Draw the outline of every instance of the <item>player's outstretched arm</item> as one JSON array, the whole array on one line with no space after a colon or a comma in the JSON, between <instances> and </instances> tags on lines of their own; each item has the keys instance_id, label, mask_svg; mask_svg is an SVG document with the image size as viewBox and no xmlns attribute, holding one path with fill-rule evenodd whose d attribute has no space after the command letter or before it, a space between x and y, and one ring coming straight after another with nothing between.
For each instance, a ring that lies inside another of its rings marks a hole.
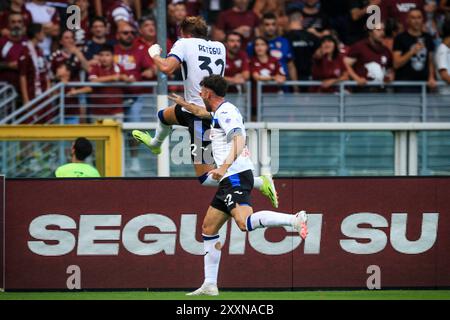
<instances>
[{"instance_id":1,"label":"player's outstretched arm","mask_svg":"<svg viewBox=\"0 0 450 320\"><path fill-rule=\"evenodd\" d=\"M231 131L232 137L232 147L224 163L220 167L209 172L212 176L213 179L218 180L222 179L228 169L243 151L245 146L245 139L241 133L240 129L237 128Z\"/></svg>"},{"instance_id":2,"label":"player's outstretched arm","mask_svg":"<svg viewBox=\"0 0 450 320\"><path fill-rule=\"evenodd\" d=\"M167 58L163 58L160 56L162 51L160 46L157 44L153 44L148 50L148 52L150 56L153 60L158 69L159 70L164 73L168 75L169 75L175 72L180 66L180 61L176 58L172 56L171 56Z\"/></svg>"},{"instance_id":3,"label":"player's outstretched arm","mask_svg":"<svg viewBox=\"0 0 450 320\"><path fill-rule=\"evenodd\" d=\"M181 106L196 116L203 119L209 119L212 117L210 112L209 112L203 107L190 103L186 102L182 97L174 93L172 93L167 97L175 103Z\"/></svg>"}]
</instances>

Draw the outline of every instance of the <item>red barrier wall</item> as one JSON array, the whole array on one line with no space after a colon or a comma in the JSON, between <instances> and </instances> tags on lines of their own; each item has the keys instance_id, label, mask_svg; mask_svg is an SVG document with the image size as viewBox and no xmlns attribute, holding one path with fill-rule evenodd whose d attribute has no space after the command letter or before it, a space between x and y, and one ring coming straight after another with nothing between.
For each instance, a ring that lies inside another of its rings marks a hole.
<instances>
[{"instance_id":1,"label":"red barrier wall","mask_svg":"<svg viewBox=\"0 0 450 320\"><path fill-rule=\"evenodd\" d=\"M80 266L82 288L194 288L201 284L203 277L203 264L201 236L201 221L216 189L199 186L195 180L144 179L102 180L6 180L6 289L66 289L67 268L72 265ZM226 288L358 287L365 287L368 276L367 269L371 264L381 267L381 287L450 287L450 234L450 178L330 178L306 179L281 179L276 181L280 198L280 212L291 213L303 209L310 213L308 239L302 243L296 233L280 228L241 233L232 221L227 224L219 276L219 287ZM271 208L269 202L257 192L253 192L254 211Z\"/></svg>"}]
</instances>

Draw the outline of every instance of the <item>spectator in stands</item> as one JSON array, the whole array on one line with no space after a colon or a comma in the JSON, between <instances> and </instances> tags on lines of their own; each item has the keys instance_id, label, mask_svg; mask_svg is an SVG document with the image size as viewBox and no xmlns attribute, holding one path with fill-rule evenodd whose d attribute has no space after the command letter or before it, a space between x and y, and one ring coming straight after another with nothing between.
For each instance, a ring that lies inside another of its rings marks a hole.
<instances>
[{"instance_id":1,"label":"spectator in stands","mask_svg":"<svg viewBox=\"0 0 450 320\"><path fill-rule=\"evenodd\" d=\"M145 46L136 42L133 28L129 25L124 23L118 27L117 39L118 41L114 48L114 61L121 66L125 73L134 81L141 81L144 79L154 79L156 74L156 68L148 54ZM124 103L127 105L126 112L127 121L134 122L141 122L141 114L144 104L144 94L149 92L149 88L129 87L124 89L124 93L128 96ZM130 139L133 148L131 148L131 170L138 173L140 170L137 147L140 144L134 139Z\"/></svg>"},{"instance_id":2,"label":"spectator in stands","mask_svg":"<svg viewBox=\"0 0 450 320\"><path fill-rule=\"evenodd\" d=\"M142 17L139 21L139 35L136 40L137 44L144 46L144 51L147 52L150 47L157 42L157 36L156 21L154 16L150 15ZM182 80L181 69L178 69L175 73L169 76L170 80ZM167 37L166 48L167 52L171 52L170 51L173 45L172 41ZM148 78L148 80L157 80L156 74L157 76L156 69L153 78Z\"/></svg>"},{"instance_id":3,"label":"spectator in stands","mask_svg":"<svg viewBox=\"0 0 450 320\"><path fill-rule=\"evenodd\" d=\"M366 23L369 16L367 13L367 8L372 5L376 5L380 6L382 2L381 0L348 0L349 11L350 15L350 20L349 27L346 38L348 45L351 45L367 37L367 32Z\"/></svg>"},{"instance_id":4,"label":"spectator in stands","mask_svg":"<svg viewBox=\"0 0 450 320\"><path fill-rule=\"evenodd\" d=\"M71 163L66 164L61 166L56 169L55 174L56 178L95 178L100 177L98 170L94 167L86 163L85 160L92 154L93 148L91 143L87 138L81 137L76 139L72 145L71 152Z\"/></svg>"},{"instance_id":5,"label":"spectator in stands","mask_svg":"<svg viewBox=\"0 0 450 320\"><path fill-rule=\"evenodd\" d=\"M439 46L436 52L436 68L439 79L446 82L448 86L443 86L438 89L441 94L450 95L450 86L449 88L450 82L450 19L443 25L442 36L442 42Z\"/></svg>"},{"instance_id":6,"label":"spectator in stands","mask_svg":"<svg viewBox=\"0 0 450 320\"><path fill-rule=\"evenodd\" d=\"M125 73L134 81L142 81L143 79L154 79L156 73L156 69L144 45L137 42L135 42L135 34L133 28L127 24L120 24L117 34L117 43L114 47L114 62L121 66ZM147 90L142 88L131 87L125 89L125 94L132 96L131 107L128 114L130 122L140 122L140 115L143 105L142 99L138 99L138 95L144 94Z\"/></svg>"},{"instance_id":7,"label":"spectator in stands","mask_svg":"<svg viewBox=\"0 0 450 320\"><path fill-rule=\"evenodd\" d=\"M188 16L196 16L200 15L200 10L202 6L202 0L170 0L169 7L169 11L171 6L175 6L180 3L184 3L187 15Z\"/></svg>"},{"instance_id":8,"label":"spectator in stands","mask_svg":"<svg viewBox=\"0 0 450 320\"><path fill-rule=\"evenodd\" d=\"M328 23L327 19L321 10L321 4L320 0L305 0L305 4L302 10L303 20L303 28L320 38L326 35L329 35L330 33L328 29Z\"/></svg>"},{"instance_id":9,"label":"spectator in stands","mask_svg":"<svg viewBox=\"0 0 450 320\"><path fill-rule=\"evenodd\" d=\"M288 75L290 80L297 80L297 70L293 60L292 50L288 40L282 36L278 36L277 31L276 16L272 13L266 13L263 17L261 27L262 36L266 39L269 44L271 56L277 59L281 65L283 69L285 75ZM254 43L249 43L248 50L249 56L252 56L254 51Z\"/></svg>"},{"instance_id":10,"label":"spectator in stands","mask_svg":"<svg viewBox=\"0 0 450 320\"><path fill-rule=\"evenodd\" d=\"M238 91L242 92L242 85L250 79L250 67L249 60L248 56L245 51L241 50L242 38L241 34L236 32L232 32L226 35L225 45L227 50L226 57L225 80L230 84L229 89L230 92L234 92Z\"/></svg>"},{"instance_id":11,"label":"spectator in stands","mask_svg":"<svg viewBox=\"0 0 450 320\"><path fill-rule=\"evenodd\" d=\"M312 61L314 53L320 45L320 39L313 34L303 28L302 21L302 12L298 9L296 10L292 10L289 15L289 24L288 31L285 35L285 37L289 42L293 52L294 62L297 72L297 77L299 80L306 81L311 80L312 70Z\"/></svg>"},{"instance_id":12,"label":"spectator in stands","mask_svg":"<svg viewBox=\"0 0 450 320\"><path fill-rule=\"evenodd\" d=\"M101 47L105 44L110 46L114 46L116 40L107 39L107 22L105 18L101 17L95 17L91 23L91 30L92 38L86 42L84 50L84 54L90 65L98 64L98 54Z\"/></svg>"},{"instance_id":13,"label":"spectator in stands","mask_svg":"<svg viewBox=\"0 0 450 320\"><path fill-rule=\"evenodd\" d=\"M213 29L213 39L219 41L224 41L227 33L234 31L240 33L243 37L242 47L246 49L248 42L252 40L255 30L259 24L259 20L256 14L248 8L249 4L249 0L233 0L234 5L231 9L221 12Z\"/></svg>"},{"instance_id":14,"label":"spectator in stands","mask_svg":"<svg viewBox=\"0 0 450 320\"><path fill-rule=\"evenodd\" d=\"M270 55L270 49L268 41L262 37L257 37L254 42L254 51L250 63L250 70L253 82L252 91L253 92L252 99L253 101L252 106L255 108L257 104L257 94L256 81L274 81L281 85L286 81L286 76L283 69L278 60ZM280 86L265 86L262 92L275 92L280 91ZM255 109L253 111L253 116L255 116Z\"/></svg>"},{"instance_id":15,"label":"spectator in stands","mask_svg":"<svg viewBox=\"0 0 450 320\"><path fill-rule=\"evenodd\" d=\"M49 70L41 48L37 45L46 37L42 25L36 24L31 24L27 32L28 41L26 43L26 47L22 55L19 59L20 87L20 91L22 96L22 102L25 104L44 92L50 87Z\"/></svg>"},{"instance_id":16,"label":"spectator in stands","mask_svg":"<svg viewBox=\"0 0 450 320\"><path fill-rule=\"evenodd\" d=\"M137 45L144 45L144 51L147 52L150 47L157 42L157 34L156 21L153 16L143 16L139 21L139 35L136 39ZM169 52L173 44L171 40L167 38L166 46L167 52Z\"/></svg>"},{"instance_id":17,"label":"spectator in stands","mask_svg":"<svg viewBox=\"0 0 450 320\"><path fill-rule=\"evenodd\" d=\"M268 42L265 38L261 37L256 37L254 44L254 48L253 57L251 58L250 67L252 79L256 81L275 81L280 84L284 83L286 80L286 75L281 65L278 60L270 55L270 47Z\"/></svg>"},{"instance_id":18,"label":"spectator in stands","mask_svg":"<svg viewBox=\"0 0 450 320\"><path fill-rule=\"evenodd\" d=\"M109 38L114 38L117 33L119 27L124 24L128 24L133 28L137 30L138 26L136 17L132 8L133 0L122 0L120 1L115 1L110 7L107 13L107 17L110 28L109 34Z\"/></svg>"},{"instance_id":19,"label":"spectator in stands","mask_svg":"<svg viewBox=\"0 0 450 320\"><path fill-rule=\"evenodd\" d=\"M436 88L435 71L433 57L435 46L432 37L427 33L423 32L423 15L421 10L417 9L411 9L408 15L408 27L406 31L400 34L395 38L393 51L394 67L396 70L396 80L401 81L427 81L430 88ZM420 90L420 87L409 87L401 89L414 92Z\"/></svg>"},{"instance_id":20,"label":"spectator in stands","mask_svg":"<svg viewBox=\"0 0 450 320\"><path fill-rule=\"evenodd\" d=\"M361 86L366 85L370 80L379 83L389 82L394 80L394 75L392 69L392 55L389 49L383 45L384 33L384 24L381 23L371 30L370 30L367 38L360 41L351 46L347 56L344 60L351 78ZM355 91L379 91L379 88L372 86L368 88L355 88Z\"/></svg>"},{"instance_id":21,"label":"spectator in stands","mask_svg":"<svg viewBox=\"0 0 450 320\"><path fill-rule=\"evenodd\" d=\"M42 40L39 45L41 48L45 57L49 57L52 51L52 38L58 37L60 30L60 19L59 15L57 11L54 7L47 5L45 0L33 0L30 2L26 3L26 8L31 14L33 23L37 24L41 24L45 36Z\"/></svg>"},{"instance_id":22,"label":"spectator in stands","mask_svg":"<svg viewBox=\"0 0 450 320\"><path fill-rule=\"evenodd\" d=\"M65 89L64 112L64 124L73 124L86 123L87 117L86 108L84 104L80 104L79 99L75 96L82 94L93 92L91 87L74 88L70 88L66 86ZM62 63L57 66L55 74L55 80L65 83L72 81L72 66L65 63Z\"/></svg>"},{"instance_id":23,"label":"spectator in stands","mask_svg":"<svg viewBox=\"0 0 450 320\"><path fill-rule=\"evenodd\" d=\"M180 25L188 15L186 6L185 2L178 2L175 4L168 6L168 38L171 42L175 43L179 39L180 35Z\"/></svg>"},{"instance_id":24,"label":"spectator in stands","mask_svg":"<svg viewBox=\"0 0 450 320\"><path fill-rule=\"evenodd\" d=\"M284 33L287 29L288 25L288 18L285 11L285 0L257 0L254 2L253 9L254 13L258 16L259 19L262 19L264 14L270 12L275 14L277 18L277 25L279 29L280 34Z\"/></svg>"},{"instance_id":25,"label":"spectator in stands","mask_svg":"<svg viewBox=\"0 0 450 320\"><path fill-rule=\"evenodd\" d=\"M323 92L335 92L339 90L335 85L342 81L348 80L348 73L343 59L343 55L340 53L338 41L332 36L326 36L321 39L321 44L314 57L312 71L312 79L318 81L322 81L322 86L316 91Z\"/></svg>"},{"instance_id":26,"label":"spectator in stands","mask_svg":"<svg viewBox=\"0 0 450 320\"><path fill-rule=\"evenodd\" d=\"M401 32L405 31L408 27L408 18L410 10L417 9L424 13L425 0L385 0L380 4L382 16L384 22L387 18L391 17L400 22Z\"/></svg>"},{"instance_id":27,"label":"spectator in stands","mask_svg":"<svg viewBox=\"0 0 450 320\"><path fill-rule=\"evenodd\" d=\"M102 120L106 118L112 118L119 122L123 122L124 115L123 104L123 90L119 87L94 87L93 92L97 97L92 97L90 101L92 109L88 110L91 118L91 120ZM114 62L114 48L106 44L99 50L99 64L92 67L89 74L89 81L94 82L106 83L119 81L130 82L134 80L125 73L122 67Z\"/></svg>"},{"instance_id":28,"label":"spectator in stands","mask_svg":"<svg viewBox=\"0 0 450 320\"><path fill-rule=\"evenodd\" d=\"M4 36L6 38L9 34L10 30L8 26L8 18L11 14L16 13L21 14L25 28L26 29L32 22L32 18L30 13L25 7L25 0L12 0L8 8L0 13L0 37Z\"/></svg>"},{"instance_id":29,"label":"spectator in stands","mask_svg":"<svg viewBox=\"0 0 450 320\"><path fill-rule=\"evenodd\" d=\"M51 70L55 76L56 74L56 70L61 64L65 64L70 67L71 71L71 77L70 81L80 81L80 73L82 69L88 72L89 70L89 65L87 60L84 56L82 52L76 45L75 41L74 32L70 30L65 30L61 35L59 40L60 48L51 55L50 60Z\"/></svg>"},{"instance_id":30,"label":"spectator in stands","mask_svg":"<svg viewBox=\"0 0 450 320\"><path fill-rule=\"evenodd\" d=\"M18 62L20 57L23 55L25 49L26 41L24 34L25 28L22 13L11 13L8 17L8 31L6 36L0 38L0 82L7 82L13 85L18 93L20 93L20 79Z\"/></svg>"}]
</instances>

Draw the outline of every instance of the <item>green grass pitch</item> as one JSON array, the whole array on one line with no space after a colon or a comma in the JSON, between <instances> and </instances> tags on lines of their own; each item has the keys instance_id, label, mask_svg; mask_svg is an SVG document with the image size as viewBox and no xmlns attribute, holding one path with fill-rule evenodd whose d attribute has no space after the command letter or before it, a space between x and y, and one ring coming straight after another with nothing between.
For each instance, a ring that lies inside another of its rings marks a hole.
<instances>
[{"instance_id":1,"label":"green grass pitch","mask_svg":"<svg viewBox=\"0 0 450 320\"><path fill-rule=\"evenodd\" d=\"M353 290L351 291L222 291L218 297L189 297L185 295L188 291L126 291L104 292L15 292L0 292L0 300L450 300L450 290Z\"/></svg>"}]
</instances>

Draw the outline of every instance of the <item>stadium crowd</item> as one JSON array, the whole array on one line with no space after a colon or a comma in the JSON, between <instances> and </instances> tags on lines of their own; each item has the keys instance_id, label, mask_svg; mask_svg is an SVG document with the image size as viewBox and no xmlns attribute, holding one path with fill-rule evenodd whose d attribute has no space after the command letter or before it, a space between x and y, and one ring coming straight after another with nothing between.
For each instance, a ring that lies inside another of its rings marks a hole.
<instances>
[{"instance_id":1,"label":"stadium crowd","mask_svg":"<svg viewBox=\"0 0 450 320\"><path fill-rule=\"evenodd\" d=\"M248 81L276 81L280 86L266 87L268 91L303 91L334 92L339 81L354 80L359 84L355 91L385 90L379 86L366 86L369 81L388 82L395 81L426 81L430 90L437 90L436 81L442 80L450 84L450 0L232 0L191 0L185 1L167 0L168 38L167 43L168 52L179 36L179 24L189 15L201 15L209 25L212 39L224 42L227 49L226 78L235 92L242 90L242 85ZM58 82L88 81L95 82L131 82L156 80L156 67L146 51L156 40L156 0L75 0L69 1L10 0L1 2L0 13L0 82L10 82L20 95L20 105L27 103ZM123 117L124 112L129 113L132 122L138 120L143 103L139 95L149 90L137 87L97 87L68 88L66 104L80 106L67 111L69 124L84 122L87 114L92 119L112 116ZM73 4L79 6L81 13L81 28L74 31L66 29L67 6ZM379 5L382 24L371 30L366 29L367 9L371 5ZM323 85L312 88L300 87L287 88L281 85L287 80L319 80ZM90 99L89 104L105 107L86 110L86 99ZM171 79L182 80L179 72ZM403 87L402 90L414 91L419 89ZM449 88L443 87L441 93L449 93ZM123 96L134 97L125 102Z\"/></svg>"}]
</instances>

